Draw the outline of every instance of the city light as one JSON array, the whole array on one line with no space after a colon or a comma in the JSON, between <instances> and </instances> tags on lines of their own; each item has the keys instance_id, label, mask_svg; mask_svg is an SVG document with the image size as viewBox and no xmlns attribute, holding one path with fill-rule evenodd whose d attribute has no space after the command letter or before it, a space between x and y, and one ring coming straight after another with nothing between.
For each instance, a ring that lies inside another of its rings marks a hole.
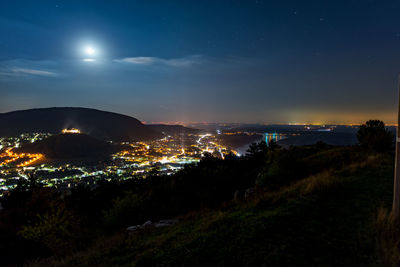
<instances>
[{"instance_id":1,"label":"city light","mask_svg":"<svg viewBox=\"0 0 400 267\"><path fill-rule=\"evenodd\" d=\"M3 158L7 157L9 159L3 160L5 161L0 162L0 166L6 165L21 159L24 159L29 158L16 166L20 167L24 167L30 165L43 158L44 157L42 154L36 153L38 154L24 153L16 153L12 151L12 148L8 148L4 153L0 154L0 159Z\"/></svg>"},{"instance_id":2,"label":"city light","mask_svg":"<svg viewBox=\"0 0 400 267\"><path fill-rule=\"evenodd\" d=\"M66 128L62 130L62 133L65 134L79 134L82 132L78 129L74 128L68 129Z\"/></svg>"},{"instance_id":3,"label":"city light","mask_svg":"<svg viewBox=\"0 0 400 267\"><path fill-rule=\"evenodd\" d=\"M46 175L47 179L40 179L44 187L71 188L82 183L94 185L100 180L109 180L113 177L126 180L135 177L145 178L150 175L170 175L182 169L185 164L191 164L199 162L206 153L212 153L215 157L223 158L230 153L237 155L239 153L221 144L219 137L224 133L216 134L199 134L169 135L157 140L136 142L125 141L118 144L125 146L123 150L111 155L111 161L102 165L92 166L79 163L53 164L45 155L38 153L17 153L12 149L47 138L51 134L45 133L26 133L16 138L1 138L0 143L4 150L0 155L0 174L5 178L0 184L0 195L15 187L19 179L26 179L26 171L34 173L39 172ZM66 128L60 131L64 134L80 134L81 130L74 128ZM119 143L114 141L113 145Z\"/></svg>"}]
</instances>

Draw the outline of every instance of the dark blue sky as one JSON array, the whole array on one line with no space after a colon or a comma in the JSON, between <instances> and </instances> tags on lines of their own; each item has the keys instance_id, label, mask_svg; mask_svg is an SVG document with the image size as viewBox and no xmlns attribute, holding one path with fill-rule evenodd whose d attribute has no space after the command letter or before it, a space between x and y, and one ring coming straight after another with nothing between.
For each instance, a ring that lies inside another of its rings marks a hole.
<instances>
[{"instance_id":1,"label":"dark blue sky","mask_svg":"<svg viewBox=\"0 0 400 267\"><path fill-rule=\"evenodd\" d=\"M378 118L393 123L396 118L396 86L400 65L400 1L351 1L283 1L250 0L236 1L53 1L3 1L0 6L0 112L37 107L64 106L83 106L124 113L146 121L205 121L281 123L293 122L326 123L358 122L371 118ZM86 55L84 50L90 46L95 50L94 56ZM86 57L95 61L83 61Z\"/></svg>"}]
</instances>

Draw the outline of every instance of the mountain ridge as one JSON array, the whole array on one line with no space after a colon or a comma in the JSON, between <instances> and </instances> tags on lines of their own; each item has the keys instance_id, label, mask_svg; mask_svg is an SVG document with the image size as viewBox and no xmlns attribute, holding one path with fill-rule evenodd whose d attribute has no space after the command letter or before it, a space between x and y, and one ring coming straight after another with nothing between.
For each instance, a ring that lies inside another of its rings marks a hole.
<instances>
[{"instance_id":1,"label":"mountain ridge","mask_svg":"<svg viewBox=\"0 0 400 267\"><path fill-rule=\"evenodd\" d=\"M52 107L48 108L38 108L0 113L0 135L5 136L15 136L27 132L39 132L60 133L63 128L78 128L82 132L104 140L123 141L135 141L150 140L162 138L163 134L143 124L136 118L126 115L112 112L89 108L77 107Z\"/></svg>"}]
</instances>

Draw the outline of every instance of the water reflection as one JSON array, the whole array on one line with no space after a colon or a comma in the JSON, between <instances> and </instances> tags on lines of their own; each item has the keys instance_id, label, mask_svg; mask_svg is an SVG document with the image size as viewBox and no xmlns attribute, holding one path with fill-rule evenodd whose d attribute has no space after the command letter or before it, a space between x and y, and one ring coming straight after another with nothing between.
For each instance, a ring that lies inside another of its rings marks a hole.
<instances>
[{"instance_id":1,"label":"water reflection","mask_svg":"<svg viewBox=\"0 0 400 267\"><path fill-rule=\"evenodd\" d=\"M267 144L269 144L271 141L278 142L278 141L286 138L286 135L277 133L265 133L264 135L264 139Z\"/></svg>"}]
</instances>

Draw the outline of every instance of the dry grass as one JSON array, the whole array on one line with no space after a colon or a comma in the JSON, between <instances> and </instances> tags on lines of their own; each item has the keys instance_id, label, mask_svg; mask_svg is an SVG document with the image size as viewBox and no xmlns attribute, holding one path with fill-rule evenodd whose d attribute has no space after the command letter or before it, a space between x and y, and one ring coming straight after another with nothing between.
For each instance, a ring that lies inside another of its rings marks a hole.
<instances>
[{"instance_id":1,"label":"dry grass","mask_svg":"<svg viewBox=\"0 0 400 267\"><path fill-rule=\"evenodd\" d=\"M260 206L275 204L279 203L283 201L288 201L292 199L295 199L316 193L326 192L341 186L343 182L343 178L339 176L334 174L334 172L329 170L311 176L296 182L279 190L279 191L266 192L255 200L255 204Z\"/></svg>"},{"instance_id":2,"label":"dry grass","mask_svg":"<svg viewBox=\"0 0 400 267\"><path fill-rule=\"evenodd\" d=\"M342 184L342 180L340 177L336 176L329 171L326 171L310 177L306 179L304 187L302 191L303 194L309 194L317 192L324 192L331 189L336 188Z\"/></svg>"},{"instance_id":3,"label":"dry grass","mask_svg":"<svg viewBox=\"0 0 400 267\"><path fill-rule=\"evenodd\" d=\"M66 257L59 258L55 256L46 259L42 259L34 260L24 265L29 267L50 266L108 266L104 258L114 248L120 246L125 242L127 236L124 232L119 232L109 236L105 236L96 240L93 244L86 249L70 254Z\"/></svg>"},{"instance_id":4,"label":"dry grass","mask_svg":"<svg viewBox=\"0 0 400 267\"><path fill-rule=\"evenodd\" d=\"M381 207L379 208L375 219L373 225L376 236L377 247L380 264L384 266L400 266L400 221L394 219L392 212L391 212L386 209Z\"/></svg>"},{"instance_id":5,"label":"dry grass","mask_svg":"<svg viewBox=\"0 0 400 267\"><path fill-rule=\"evenodd\" d=\"M341 172L348 175L354 174L360 170L361 169L363 169L367 167L379 167L386 166L391 164L392 158L390 155L380 153L376 153L376 154L367 155L365 159L360 161L356 161L345 166Z\"/></svg>"}]
</instances>

